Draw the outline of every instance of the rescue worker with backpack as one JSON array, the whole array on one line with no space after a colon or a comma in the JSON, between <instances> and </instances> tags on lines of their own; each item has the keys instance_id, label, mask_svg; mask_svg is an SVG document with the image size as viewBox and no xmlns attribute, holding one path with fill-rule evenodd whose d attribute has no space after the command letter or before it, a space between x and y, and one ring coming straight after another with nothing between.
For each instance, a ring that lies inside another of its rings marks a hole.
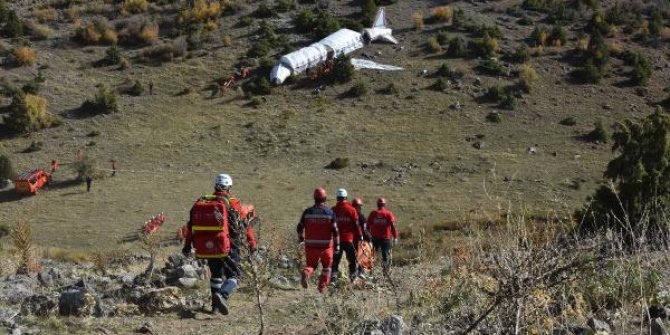
<instances>
[{"instance_id":1,"label":"rescue worker with backpack","mask_svg":"<svg viewBox=\"0 0 670 335\"><path fill-rule=\"evenodd\" d=\"M301 274L301 283L304 288L308 288L308 282L315 269L320 262L322 266L322 270L318 282L317 287L320 293L325 293L329 284L331 276L331 269L334 252L339 252L339 240L337 224L335 214L326 204L327 197L326 192L323 188L317 188L313 195L315 204L311 207L305 209L297 226L298 237L301 244L304 243L306 260L306 264Z\"/></svg>"},{"instance_id":2,"label":"rescue worker with backpack","mask_svg":"<svg viewBox=\"0 0 670 335\"><path fill-rule=\"evenodd\" d=\"M359 220L357 211L347 200L348 195L346 189L341 188L336 191L336 197L337 203L332 209L335 214L339 236L341 248L339 252L335 253L333 262L332 271L331 284L336 284L339 274L339 267L343 254L346 253L348 264L350 282L354 281L357 275L356 245L362 240L362 233L357 221Z\"/></svg>"},{"instance_id":3,"label":"rescue worker with backpack","mask_svg":"<svg viewBox=\"0 0 670 335\"><path fill-rule=\"evenodd\" d=\"M185 243L181 253L189 257L193 246L195 250L195 258L206 260L211 273L210 286L212 297L212 311L227 315L229 311L228 301L237 288L242 273L239 265L240 261L240 249L243 242L241 238L245 236L251 253L255 252L257 247L253 227L244 227L244 218L240 217L242 210L239 200L231 196L230 191L233 184L232 178L226 174L219 174L215 179L215 191L213 195L205 196L196 201L191 210L185 238Z\"/></svg>"},{"instance_id":4,"label":"rescue worker with backpack","mask_svg":"<svg viewBox=\"0 0 670 335\"><path fill-rule=\"evenodd\" d=\"M385 207L387 203L385 198L379 198L377 201L377 210L371 212L368 218L367 222L372 238L372 242L375 252L382 251L382 264L384 272L388 271L390 263L390 259L391 249L397 244L398 238L398 232L396 228L396 222L394 214Z\"/></svg>"}]
</instances>

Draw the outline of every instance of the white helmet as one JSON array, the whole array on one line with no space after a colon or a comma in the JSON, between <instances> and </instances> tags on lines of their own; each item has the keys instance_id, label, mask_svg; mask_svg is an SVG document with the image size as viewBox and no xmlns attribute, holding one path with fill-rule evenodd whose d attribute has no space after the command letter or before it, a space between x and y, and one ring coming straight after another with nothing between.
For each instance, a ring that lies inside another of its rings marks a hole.
<instances>
[{"instance_id":1,"label":"white helmet","mask_svg":"<svg viewBox=\"0 0 670 335\"><path fill-rule=\"evenodd\" d=\"M339 198L347 198L348 195L346 189L342 188L341 188L336 191L336 197Z\"/></svg>"},{"instance_id":2,"label":"white helmet","mask_svg":"<svg viewBox=\"0 0 670 335\"><path fill-rule=\"evenodd\" d=\"M226 187L230 187L233 185L233 181L231 177L227 174L220 174L216 176L215 181L215 185L218 186Z\"/></svg>"}]
</instances>

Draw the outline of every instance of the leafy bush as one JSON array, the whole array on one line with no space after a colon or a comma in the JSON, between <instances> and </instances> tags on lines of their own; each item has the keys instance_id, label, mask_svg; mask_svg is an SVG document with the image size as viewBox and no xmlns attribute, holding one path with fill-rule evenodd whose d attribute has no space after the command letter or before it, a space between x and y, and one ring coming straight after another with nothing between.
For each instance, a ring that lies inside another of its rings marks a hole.
<instances>
[{"instance_id":1,"label":"leafy bush","mask_svg":"<svg viewBox=\"0 0 670 335\"><path fill-rule=\"evenodd\" d=\"M355 73L355 69L351 63L351 59L346 56L345 57L341 57L336 60L333 73L333 77L336 82L341 83L345 83L350 82L353 78Z\"/></svg>"},{"instance_id":2,"label":"leafy bush","mask_svg":"<svg viewBox=\"0 0 670 335\"><path fill-rule=\"evenodd\" d=\"M557 46L557 47L565 45L567 41L567 38L565 30L562 25L555 25L552 29L552 30L549 36L549 41L552 46Z\"/></svg>"},{"instance_id":3,"label":"leafy bush","mask_svg":"<svg viewBox=\"0 0 670 335\"><path fill-rule=\"evenodd\" d=\"M518 102L515 96L510 93L507 93L502 99L500 103L500 107L509 110L516 110L518 106Z\"/></svg>"},{"instance_id":4,"label":"leafy bush","mask_svg":"<svg viewBox=\"0 0 670 335\"><path fill-rule=\"evenodd\" d=\"M431 86L431 89L442 92L448 89L449 87L448 80L447 80L443 78L438 78L435 83Z\"/></svg>"},{"instance_id":5,"label":"leafy bush","mask_svg":"<svg viewBox=\"0 0 670 335\"><path fill-rule=\"evenodd\" d=\"M313 11L308 9L302 11L295 17L293 21L295 29L298 33L308 33L312 32L315 28L316 18Z\"/></svg>"},{"instance_id":6,"label":"leafy bush","mask_svg":"<svg viewBox=\"0 0 670 335\"><path fill-rule=\"evenodd\" d=\"M254 17L264 19L271 18L274 14L273 10L265 3L261 3L257 8L252 14Z\"/></svg>"},{"instance_id":7,"label":"leafy bush","mask_svg":"<svg viewBox=\"0 0 670 335\"><path fill-rule=\"evenodd\" d=\"M468 49L472 54L473 56L488 57L493 57L499 48L498 40L489 36L488 33L485 33L484 37L480 39L471 40L468 44Z\"/></svg>"},{"instance_id":8,"label":"leafy bush","mask_svg":"<svg viewBox=\"0 0 670 335\"><path fill-rule=\"evenodd\" d=\"M449 38L447 32L443 31L440 31L436 36L436 38L439 44L443 46L445 46L449 44Z\"/></svg>"},{"instance_id":9,"label":"leafy bush","mask_svg":"<svg viewBox=\"0 0 670 335\"><path fill-rule=\"evenodd\" d=\"M341 27L337 17L332 15L326 11L320 11L316 18L316 26L314 30L315 36L318 38L323 38L340 29Z\"/></svg>"},{"instance_id":10,"label":"leafy bush","mask_svg":"<svg viewBox=\"0 0 670 335\"><path fill-rule=\"evenodd\" d=\"M573 117L567 117L559 121L560 126L561 125L568 126L573 126L577 124L577 122L575 118Z\"/></svg>"},{"instance_id":11,"label":"leafy bush","mask_svg":"<svg viewBox=\"0 0 670 335\"><path fill-rule=\"evenodd\" d=\"M491 112L487 114L486 119L488 122L495 123L500 123L502 120L499 112Z\"/></svg>"},{"instance_id":12,"label":"leafy bush","mask_svg":"<svg viewBox=\"0 0 670 335\"><path fill-rule=\"evenodd\" d=\"M477 70L490 75L497 76L503 75L505 72L503 65L497 58L488 58L479 62L476 68Z\"/></svg>"},{"instance_id":13,"label":"leafy bush","mask_svg":"<svg viewBox=\"0 0 670 335\"><path fill-rule=\"evenodd\" d=\"M296 8L296 4L295 0L278 0L274 8L277 12L283 13L288 12L295 9Z\"/></svg>"},{"instance_id":14,"label":"leafy bush","mask_svg":"<svg viewBox=\"0 0 670 335\"><path fill-rule=\"evenodd\" d=\"M492 102L496 102L496 103L500 101L504 98L506 94L505 90L502 86L498 85L495 85L488 88L486 93L484 96L485 99Z\"/></svg>"},{"instance_id":15,"label":"leafy bush","mask_svg":"<svg viewBox=\"0 0 670 335\"><path fill-rule=\"evenodd\" d=\"M341 169L345 168L349 166L349 159L347 158L343 158L337 157L327 165L324 167L327 169Z\"/></svg>"},{"instance_id":16,"label":"leafy bush","mask_svg":"<svg viewBox=\"0 0 670 335\"><path fill-rule=\"evenodd\" d=\"M442 48L436 37L430 37L426 43L426 47L427 51L432 52L438 52L442 50Z\"/></svg>"},{"instance_id":17,"label":"leafy bush","mask_svg":"<svg viewBox=\"0 0 670 335\"><path fill-rule=\"evenodd\" d=\"M448 64L447 63L443 63L438 69L435 74L440 77L451 77L452 75L452 71Z\"/></svg>"},{"instance_id":18,"label":"leafy bush","mask_svg":"<svg viewBox=\"0 0 670 335\"><path fill-rule=\"evenodd\" d=\"M369 26L377 12L377 5L375 1L376 0L362 0L361 3L361 13L363 17L364 18L362 23L366 26Z\"/></svg>"},{"instance_id":19,"label":"leafy bush","mask_svg":"<svg viewBox=\"0 0 670 335\"><path fill-rule=\"evenodd\" d=\"M215 22L222 12L222 7L220 2L216 1L198 0L190 1L181 8L177 22L178 26L184 28L197 29L208 22Z\"/></svg>"},{"instance_id":20,"label":"leafy bush","mask_svg":"<svg viewBox=\"0 0 670 335\"><path fill-rule=\"evenodd\" d=\"M0 1L0 37L11 38L16 38L22 36L24 31L24 24L16 13L16 12L8 8L4 1Z\"/></svg>"},{"instance_id":21,"label":"leafy bush","mask_svg":"<svg viewBox=\"0 0 670 335\"><path fill-rule=\"evenodd\" d=\"M271 44L268 39L264 38L258 41L251 47L247 53L248 58L249 57L256 58L261 58L267 55L272 47Z\"/></svg>"},{"instance_id":22,"label":"leafy bush","mask_svg":"<svg viewBox=\"0 0 670 335\"><path fill-rule=\"evenodd\" d=\"M439 6L441 7L436 7L432 9L432 15L433 17L436 21L445 23L450 21L452 19L453 15L453 11L451 7L449 6Z\"/></svg>"},{"instance_id":23,"label":"leafy bush","mask_svg":"<svg viewBox=\"0 0 670 335\"><path fill-rule=\"evenodd\" d=\"M549 32L543 27L536 26L532 33L531 32L530 40L533 41L534 45L537 46L545 46L548 38L549 36Z\"/></svg>"},{"instance_id":24,"label":"leafy bush","mask_svg":"<svg viewBox=\"0 0 670 335\"><path fill-rule=\"evenodd\" d=\"M461 28L465 28L470 24L471 20L471 18L466 15L464 11L460 8L456 8L453 12L452 22L452 26L459 29Z\"/></svg>"},{"instance_id":25,"label":"leafy bush","mask_svg":"<svg viewBox=\"0 0 670 335\"><path fill-rule=\"evenodd\" d=\"M465 40L461 37L456 37L450 41L449 46L447 50L447 56L457 58L464 57L467 55L466 43Z\"/></svg>"},{"instance_id":26,"label":"leafy bush","mask_svg":"<svg viewBox=\"0 0 670 335\"><path fill-rule=\"evenodd\" d=\"M147 0L124 0L124 1L121 7L121 12L124 16L125 15L144 13L148 8L148 4Z\"/></svg>"},{"instance_id":27,"label":"leafy bush","mask_svg":"<svg viewBox=\"0 0 670 335\"><path fill-rule=\"evenodd\" d=\"M138 80L136 80L133 85L128 92L130 94L134 96L139 96L143 94L145 89L144 88L143 84Z\"/></svg>"},{"instance_id":28,"label":"leafy bush","mask_svg":"<svg viewBox=\"0 0 670 335\"><path fill-rule=\"evenodd\" d=\"M578 222L582 222L580 228L587 232L609 229L621 235L629 245L643 237L649 238L652 242L658 242L654 237L667 236L669 227L663 213L667 212L670 196L670 173L670 151L667 146L659 145L659 143L668 143L670 131L670 117L659 108L639 123L628 120L618 124L613 137L614 143L612 148L618 155L608 163L604 176L616 184L614 191L607 185L600 186L587 200L587 204L574 214Z\"/></svg>"},{"instance_id":29,"label":"leafy bush","mask_svg":"<svg viewBox=\"0 0 670 335\"><path fill-rule=\"evenodd\" d=\"M243 89L247 96L260 95L267 95L271 94L271 84L265 76L258 76L251 80L250 80L243 84Z\"/></svg>"},{"instance_id":30,"label":"leafy bush","mask_svg":"<svg viewBox=\"0 0 670 335\"><path fill-rule=\"evenodd\" d=\"M364 96L368 94L369 90L368 86L362 81L357 81L351 88L348 93L352 96L357 97L359 97Z\"/></svg>"},{"instance_id":31,"label":"leafy bush","mask_svg":"<svg viewBox=\"0 0 670 335\"><path fill-rule=\"evenodd\" d=\"M631 73L631 82L636 85L641 85L646 86L648 83L652 73L651 65L647 58L643 57L644 56L639 55L633 69Z\"/></svg>"},{"instance_id":32,"label":"leafy bush","mask_svg":"<svg viewBox=\"0 0 670 335\"><path fill-rule=\"evenodd\" d=\"M19 133L29 132L57 125L59 124L56 118L47 111L47 102L44 98L31 94L24 94L21 92L15 92L12 98L12 101L9 107L9 114L4 119L5 124L12 130Z\"/></svg>"},{"instance_id":33,"label":"leafy bush","mask_svg":"<svg viewBox=\"0 0 670 335\"><path fill-rule=\"evenodd\" d=\"M539 79L539 77L535 69L531 65L527 64L522 64L519 68L519 86L527 92L529 93L533 91Z\"/></svg>"},{"instance_id":34,"label":"leafy bush","mask_svg":"<svg viewBox=\"0 0 670 335\"><path fill-rule=\"evenodd\" d=\"M609 135L603 124L602 120L598 120L594 125L594 129L590 132L584 136L584 139L590 142L592 142L607 143L609 139Z\"/></svg>"},{"instance_id":35,"label":"leafy bush","mask_svg":"<svg viewBox=\"0 0 670 335\"><path fill-rule=\"evenodd\" d=\"M75 27L75 39L81 43L90 45L101 44L114 44L118 42L118 37L116 32L112 29L107 20L101 17L98 17L84 23L78 23Z\"/></svg>"},{"instance_id":36,"label":"leafy bush","mask_svg":"<svg viewBox=\"0 0 670 335\"><path fill-rule=\"evenodd\" d=\"M515 51L511 58L514 62L519 63L524 63L530 60L530 54L527 46L525 45L520 45Z\"/></svg>"},{"instance_id":37,"label":"leafy bush","mask_svg":"<svg viewBox=\"0 0 670 335\"><path fill-rule=\"evenodd\" d=\"M13 165L9 157L4 154L0 154L0 186L6 186L6 180L11 180L15 177L16 173L13 167Z\"/></svg>"},{"instance_id":38,"label":"leafy bush","mask_svg":"<svg viewBox=\"0 0 670 335\"><path fill-rule=\"evenodd\" d=\"M604 74L604 70L594 65L593 60L587 60L583 67L573 70L571 74L574 78L582 82L587 83L591 83L596 84L600 82Z\"/></svg>"},{"instance_id":39,"label":"leafy bush","mask_svg":"<svg viewBox=\"0 0 670 335\"><path fill-rule=\"evenodd\" d=\"M82 104L81 109L84 112L90 115L106 114L110 114L115 113L119 111L118 101L118 97L114 91L110 90L103 86L101 86L93 99L88 99Z\"/></svg>"},{"instance_id":40,"label":"leafy bush","mask_svg":"<svg viewBox=\"0 0 670 335\"><path fill-rule=\"evenodd\" d=\"M27 47L18 47L12 51L12 58L14 62L17 66L26 66L33 65L36 60L36 53L34 49Z\"/></svg>"},{"instance_id":41,"label":"leafy bush","mask_svg":"<svg viewBox=\"0 0 670 335\"><path fill-rule=\"evenodd\" d=\"M119 47L115 44L114 44L105 51L105 56L102 61L104 64L111 65L118 65L124 57Z\"/></svg>"}]
</instances>

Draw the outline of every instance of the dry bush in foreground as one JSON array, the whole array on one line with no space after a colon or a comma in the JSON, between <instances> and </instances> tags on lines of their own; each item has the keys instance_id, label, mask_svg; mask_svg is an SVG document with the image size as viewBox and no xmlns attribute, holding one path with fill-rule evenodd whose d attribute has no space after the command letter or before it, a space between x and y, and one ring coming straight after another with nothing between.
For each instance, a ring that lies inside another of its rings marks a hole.
<instances>
[{"instance_id":1,"label":"dry bush in foreground","mask_svg":"<svg viewBox=\"0 0 670 335\"><path fill-rule=\"evenodd\" d=\"M441 7L436 7L432 9L432 13L433 17L436 21L443 22L443 23L448 22L452 19L453 15L453 11L451 7L449 6L439 6Z\"/></svg>"},{"instance_id":2,"label":"dry bush in foreground","mask_svg":"<svg viewBox=\"0 0 670 335\"><path fill-rule=\"evenodd\" d=\"M15 251L19 257L19 265L17 269L17 274L30 274L39 271L41 267L33 243L33 238L31 228L28 222L22 219L18 219L12 233L12 238L14 243Z\"/></svg>"},{"instance_id":3,"label":"dry bush in foreground","mask_svg":"<svg viewBox=\"0 0 670 335\"><path fill-rule=\"evenodd\" d=\"M34 64L36 60L36 52L34 49L27 47L18 47L12 51L12 58L14 62L17 66L29 66Z\"/></svg>"},{"instance_id":4,"label":"dry bush in foreground","mask_svg":"<svg viewBox=\"0 0 670 335\"><path fill-rule=\"evenodd\" d=\"M118 35L105 19L102 17L97 17L85 23L79 22L75 22L75 38L84 44L114 44L118 42Z\"/></svg>"},{"instance_id":5,"label":"dry bush in foreground","mask_svg":"<svg viewBox=\"0 0 670 335\"><path fill-rule=\"evenodd\" d=\"M424 18L423 14L419 12L415 12L412 16L412 18L413 24L415 29L419 30L423 30L425 25L424 22Z\"/></svg>"},{"instance_id":6,"label":"dry bush in foreground","mask_svg":"<svg viewBox=\"0 0 670 335\"><path fill-rule=\"evenodd\" d=\"M158 61L159 62L172 62L176 58L186 55L187 49L187 43L185 38L181 37L172 41L160 43L150 48L147 48L142 51L141 57L144 62Z\"/></svg>"},{"instance_id":7,"label":"dry bush in foreground","mask_svg":"<svg viewBox=\"0 0 670 335\"><path fill-rule=\"evenodd\" d=\"M147 0L125 0L121 6L121 14L126 15L144 13L148 8L149 4L148 4Z\"/></svg>"}]
</instances>

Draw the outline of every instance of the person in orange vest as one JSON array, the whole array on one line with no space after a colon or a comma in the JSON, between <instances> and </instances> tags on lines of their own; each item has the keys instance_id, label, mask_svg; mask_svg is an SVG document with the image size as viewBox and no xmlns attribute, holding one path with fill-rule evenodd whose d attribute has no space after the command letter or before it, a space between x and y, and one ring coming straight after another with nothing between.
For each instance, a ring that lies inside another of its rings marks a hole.
<instances>
[{"instance_id":1,"label":"person in orange vest","mask_svg":"<svg viewBox=\"0 0 670 335\"><path fill-rule=\"evenodd\" d=\"M341 250L335 254L332 269L331 284L336 284L339 274L339 265L341 261L343 252L346 254L349 272L348 272L350 281L353 282L357 275L356 246L362 238L362 233L358 221L358 214L356 210L347 200L348 195L346 189L341 188L336 191L336 197L337 203L332 209L335 214L339 234Z\"/></svg>"},{"instance_id":2,"label":"person in orange vest","mask_svg":"<svg viewBox=\"0 0 670 335\"><path fill-rule=\"evenodd\" d=\"M318 282L318 291L325 294L330 281L332 261L334 252L339 252L339 237L335 213L327 206L326 201L327 197L326 192L323 188L317 188L314 192L314 206L305 209L297 226L297 230L299 241L304 244L306 259L306 264L301 274L301 283L304 288L308 288L308 283L309 279L320 262L322 266L322 270Z\"/></svg>"},{"instance_id":3,"label":"person in orange vest","mask_svg":"<svg viewBox=\"0 0 670 335\"><path fill-rule=\"evenodd\" d=\"M212 311L227 315L229 311L228 301L238 287L242 272L240 266L240 249L242 245L242 238L245 234L250 252L255 252L257 248L257 242L254 236L254 231L252 227L247 227L245 232L240 222L241 206L239 200L231 196L230 190L233 184L232 178L226 174L219 174L215 179L215 191L213 195L204 197L200 200L223 203L227 213L227 227L213 237L207 231L212 229L204 229L205 233L193 234L200 231L194 222L194 209L191 210L191 218L187 224L184 245L182 252L185 256L190 256L194 244L197 258L206 259L211 274L210 283L210 288L212 296ZM208 236L204 244L199 247L199 236ZM209 253L208 249L215 250ZM216 216L217 211L211 216Z\"/></svg>"},{"instance_id":4,"label":"person in orange vest","mask_svg":"<svg viewBox=\"0 0 670 335\"><path fill-rule=\"evenodd\" d=\"M372 242L375 252L382 251L382 265L385 272L389 270L391 249L397 244L398 238L398 233L396 227L396 221L393 213L386 208L387 203L385 198L379 198L377 201L377 210L371 212L368 218L367 222L372 238Z\"/></svg>"}]
</instances>

